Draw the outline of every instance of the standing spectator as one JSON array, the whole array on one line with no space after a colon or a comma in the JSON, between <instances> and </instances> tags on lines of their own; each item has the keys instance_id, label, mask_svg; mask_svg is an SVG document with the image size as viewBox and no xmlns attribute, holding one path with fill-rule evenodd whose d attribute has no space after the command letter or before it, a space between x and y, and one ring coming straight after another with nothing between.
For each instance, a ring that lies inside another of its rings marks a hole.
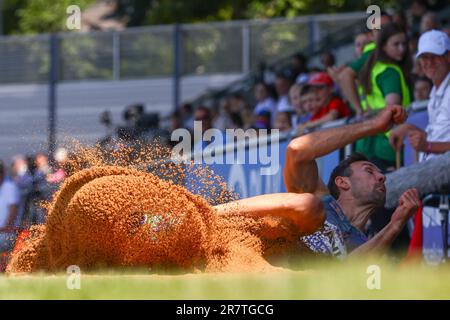
<instances>
[{"instance_id":1,"label":"standing spectator","mask_svg":"<svg viewBox=\"0 0 450 320\"><path fill-rule=\"evenodd\" d=\"M350 104L350 107L353 109L357 116L360 116L363 112L364 103L361 98L364 97L362 86L357 87L358 75L365 64L376 48L377 39L380 34L380 30L374 28L371 33L371 41L364 46L363 51L360 57L339 70L337 77L337 81L342 93ZM392 17L387 13L382 11L380 20L381 30L388 24L392 23Z\"/></svg>"},{"instance_id":2,"label":"standing spectator","mask_svg":"<svg viewBox=\"0 0 450 320\"><path fill-rule=\"evenodd\" d=\"M263 82L260 82L255 85L254 92L254 96L257 103L254 109L254 114L256 115L264 111L270 112L272 118L276 110L276 104L275 100L271 97L270 92L269 86Z\"/></svg>"},{"instance_id":3,"label":"standing spectator","mask_svg":"<svg viewBox=\"0 0 450 320\"><path fill-rule=\"evenodd\" d=\"M3 252L11 250L14 244L15 238L15 230L14 232L16 217L19 209L20 195L19 191L15 183L7 179L4 164L0 159L0 252Z\"/></svg>"},{"instance_id":4,"label":"standing spectator","mask_svg":"<svg viewBox=\"0 0 450 320\"><path fill-rule=\"evenodd\" d=\"M382 109L387 105L400 105L407 107L411 102L411 92L409 88L409 78L411 67L410 56L408 50L407 38L405 32L398 26L394 24L389 24L382 29L377 41L375 50L371 55L362 69L359 75L359 81L364 90L366 100L365 111L378 110ZM380 134L362 139L357 141L356 146L356 152L363 153L383 170L394 167L396 163L396 154L388 142L388 134Z\"/></svg>"},{"instance_id":5,"label":"standing spectator","mask_svg":"<svg viewBox=\"0 0 450 320\"><path fill-rule=\"evenodd\" d=\"M52 172L51 168L49 164L48 156L44 153L40 152L35 155L35 160L36 168L38 173L41 174L46 177L46 176Z\"/></svg>"},{"instance_id":6,"label":"standing spectator","mask_svg":"<svg viewBox=\"0 0 450 320\"><path fill-rule=\"evenodd\" d=\"M429 98L430 93L432 89L433 84L431 80L429 78L425 77L420 77L415 80L414 87L414 101L421 101L428 100Z\"/></svg>"},{"instance_id":7,"label":"standing spectator","mask_svg":"<svg viewBox=\"0 0 450 320\"><path fill-rule=\"evenodd\" d=\"M11 177L13 181L14 181L21 192L22 195L24 195L30 191L32 183L32 177L29 171L28 167L28 163L26 157L22 155L15 155L12 160L11 173Z\"/></svg>"},{"instance_id":8,"label":"standing spectator","mask_svg":"<svg viewBox=\"0 0 450 320\"><path fill-rule=\"evenodd\" d=\"M64 148L59 148L54 152L55 168L54 173L51 173L47 175L47 181L50 183L56 184L58 185L64 181L67 175L66 171L65 170L65 165L68 159L68 151Z\"/></svg>"},{"instance_id":9,"label":"standing spectator","mask_svg":"<svg viewBox=\"0 0 450 320\"><path fill-rule=\"evenodd\" d=\"M288 112L292 112L294 111L292 107L289 103L288 95L291 84L291 78L288 70L281 70L277 72L275 82L275 87L278 97L276 108L276 112L280 112L284 111Z\"/></svg>"}]
</instances>

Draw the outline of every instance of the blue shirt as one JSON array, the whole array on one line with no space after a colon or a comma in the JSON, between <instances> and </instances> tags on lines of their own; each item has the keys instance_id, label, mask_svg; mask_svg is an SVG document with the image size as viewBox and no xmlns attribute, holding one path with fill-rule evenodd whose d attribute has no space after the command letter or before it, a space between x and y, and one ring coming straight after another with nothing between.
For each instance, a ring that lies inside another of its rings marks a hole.
<instances>
[{"instance_id":1,"label":"blue shirt","mask_svg":"<svg viewBox=\"0 0 450 320\"><path fill-rule=\"evenodd\" d=\"M326 195L320 200L323 202L326 214L326 219L324 226L314 233L310 235L299 238L308 248L315 252L332 255L343 259L347 254L366 242L368 240L365 234L350 224L342 209L334 198L330 195Z\"/></svg>"}]
</instances>

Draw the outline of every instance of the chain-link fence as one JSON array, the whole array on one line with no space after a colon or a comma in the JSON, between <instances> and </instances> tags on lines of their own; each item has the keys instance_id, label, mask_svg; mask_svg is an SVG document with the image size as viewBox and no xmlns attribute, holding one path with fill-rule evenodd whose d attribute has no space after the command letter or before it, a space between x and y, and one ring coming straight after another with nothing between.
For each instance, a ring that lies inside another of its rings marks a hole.
<instances>
[{"instance_id":1,"label":"chain-link fence","mask_svg":"<svg viewBox=\"0 0 450 320\"><path fill-rule=\"evenodd\" d=\"M176 58L180 61L180 75L194 75L240 73L245 73L257 67L259 63L272 61L312 46L315 42L338 29L360 21L363 26L365 13L323 15L290 19L276 19L260 21L237 21L221 23L189 24L181 25L177 29L173 26L159 26L128 29L120 32L62 33L57 35L58 69L58 81L137 79L152 77L166 77L174 74L174 62ZM42 83L48 81L49 63L49 35L17 36L0 38L0 83ZM175 57L175 42L179 38L179 56ZM180 36L176 37L174 32L180 32Z\"/></svg>"}]
</instances>

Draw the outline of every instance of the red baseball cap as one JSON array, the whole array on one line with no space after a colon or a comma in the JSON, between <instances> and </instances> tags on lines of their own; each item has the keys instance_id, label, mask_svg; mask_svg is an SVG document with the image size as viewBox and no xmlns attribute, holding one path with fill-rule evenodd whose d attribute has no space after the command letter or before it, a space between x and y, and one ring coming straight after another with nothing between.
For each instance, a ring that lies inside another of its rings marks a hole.
<instances>
[{"instance_id":1,"label":"red baseball cap","mask_svg":"<svg viewBox=\"0 0 450 320\"><path fill-rule=\"evenodd\" d=\"M332 86L335 84L334 83L331 77L325 72L316 72L318 73L314 73L309 77L308 84L312 86Z\"/></svg>"}]
</instances>

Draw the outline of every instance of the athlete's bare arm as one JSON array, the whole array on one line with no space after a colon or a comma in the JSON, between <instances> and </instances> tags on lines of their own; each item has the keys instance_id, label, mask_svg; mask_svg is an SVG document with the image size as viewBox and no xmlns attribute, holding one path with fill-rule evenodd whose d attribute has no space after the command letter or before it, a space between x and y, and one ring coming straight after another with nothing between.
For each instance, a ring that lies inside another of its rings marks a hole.
<instances>
[{"instance_id":1,"label":"athlete's bare arm","mask_svg":"<svg viewBox=\"0 0 450 320\"><path fill-rule=\"evenodd\" d=\"M323 223L325 219L325 214L323 205L319 199L313 195L307 193L303 194L289 193L278 193L274 194L262 195L243 199L220 205L214 207L217 213L221 215L228 214L241 214L256 217L272 216L285 218L297 227L298 232L305 235L315 232Z\"/></svg>"},{"instance_id":2,"label":"athlete's bare arm","mask_svg":"<svg viewBox=\"0 0 450 320\"><path fill-rule=\"evenodd\" d=\"M319 176L318 169L315 159L323 156L337 149L339 149L359 139L389 130L393 125L403 123L406 119L407 115L405 111L401 106L392 105L384 108L375 118L359 123L336 128L328 129L315 132L294 139L289 143L286 154L286 161L283 174L286 188L288 192L299 193L311 193L317 196L321 196L329 192Z\"/></svg>"}]
</instances>

